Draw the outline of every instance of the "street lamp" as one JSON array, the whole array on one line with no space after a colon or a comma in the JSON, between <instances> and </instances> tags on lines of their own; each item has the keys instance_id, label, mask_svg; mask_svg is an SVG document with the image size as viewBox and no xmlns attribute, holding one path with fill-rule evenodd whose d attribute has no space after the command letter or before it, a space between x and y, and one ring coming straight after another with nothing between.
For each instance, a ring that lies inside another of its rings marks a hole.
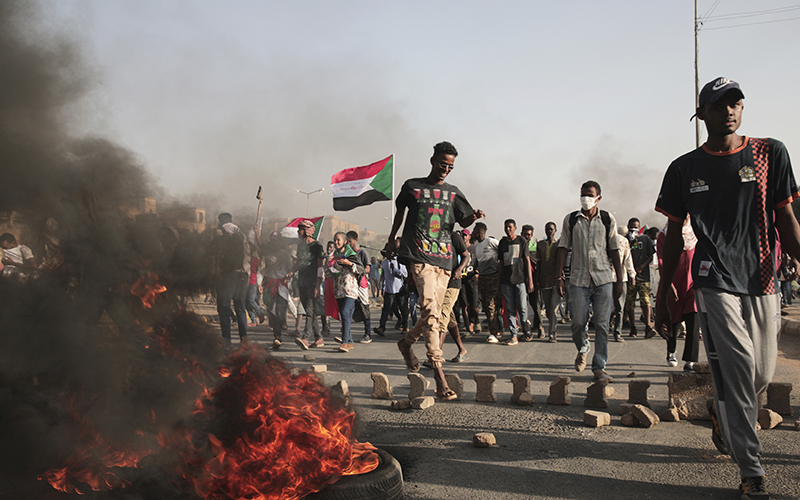
<instances>
[{"instance_id":1,"label":"street lamp","mask_svg":"<svg viewBox=\"0 0 800 500\"><path fill-rule=\"evenodd\" d=\"M296 189L297 192L303 194L307 196L307 218L310 217L310 213L309 204L310 195L320 192L324 191L324 188L321 188L314 191L309 192L305 192L298 189Z\"/></svg>"}]
</instances>

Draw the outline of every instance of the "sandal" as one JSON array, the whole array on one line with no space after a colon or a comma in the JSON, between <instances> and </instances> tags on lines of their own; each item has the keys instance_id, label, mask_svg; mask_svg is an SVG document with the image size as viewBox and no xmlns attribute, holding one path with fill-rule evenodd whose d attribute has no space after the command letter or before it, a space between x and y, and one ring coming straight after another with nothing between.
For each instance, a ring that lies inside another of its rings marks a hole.
<instances>
[{"instance_id":1,"label":"sandal","mask_svg":"<svg viewBox=\"0 0 800 500\"><path fill-rule=\"evenodd\" d=\"M459 353L456 357L455 357L450 361L456 363L463 362L469 359L467 355L465 354L463 355Z\"/></svg>"},{"instance_id":2,"label":"sandal","mask_svg":"<svg viewBox=\"0 0 800 500\"><path fill-rule=\"evenodd\" d=\"M458 399L458 395L453 390L448 388L440 392L438 390L436 393L437 398L441 401L450 401Z\"/></svg>"},{"instance_id":3,"label":"sandal","mask_svg":"<svg viewBox=\"0 0 800 500\"><path fill-rule=\"evenodd\" d=\"M405 338L401 338L397 343L398 348L403 356L405 363L409 371L414 372L418 372L420 368L419 362L416 356L413 352L410 346L406 343Z\"/></svg>"},{"instance_id":4,"label":"sandal","mask_svg":"<svg viewBox=\"0 0 800 500\"><path fill-rule=\"evenodd\" d=\"M425 360L427 361L423 361L422 366L427 368L429 369L433 369L433 366L430 360Z\"/></svg>"}]
</instances>

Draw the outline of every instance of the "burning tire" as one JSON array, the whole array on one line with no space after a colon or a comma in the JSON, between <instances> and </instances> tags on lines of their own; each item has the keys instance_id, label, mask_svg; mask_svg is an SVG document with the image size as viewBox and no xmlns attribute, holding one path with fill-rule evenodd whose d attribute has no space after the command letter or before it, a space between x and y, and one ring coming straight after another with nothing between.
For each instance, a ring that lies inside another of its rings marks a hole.
<instances>
[{"instance_id":1,"label":"burning tire","mask_svg":"<svg viewBox=\"0 0 800 500\"><path fill-rule=\"evenodd\" d=\"M402 471L398 461L384 450L378 449L377 452L380 459L380 463L377 468L367 473L349 476L344 476L335 483L316 493L306 496L304 500L394 500L402 497L403 484Z\"/></svg>"}]
</instances>

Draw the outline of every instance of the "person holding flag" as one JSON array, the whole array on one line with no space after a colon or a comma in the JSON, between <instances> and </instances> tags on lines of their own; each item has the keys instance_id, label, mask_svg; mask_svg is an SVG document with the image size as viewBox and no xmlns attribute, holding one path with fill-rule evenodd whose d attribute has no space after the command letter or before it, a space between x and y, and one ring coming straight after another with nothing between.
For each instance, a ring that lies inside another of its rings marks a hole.
<instances>
[{"instance_id":1,"label":"person holding flag","mask_svg":"<svg viewBox=\"0 0 800 500\"><path fill-rule=\"evenodd\" d=\"M435 145L433 155L430 159L431 171L427 177L407 179L396 199L397 210L385 250L389 254L395 253L396 244L395 238L403 222L406 210L408 210L398 253L400 262L406 265L417 287L420 298L421 315L419 320L397 344L409 370L415 372L419 370L419 362L412 350L412 345L422 336L425 340L428 358L434 371L437 397L444 402L457 399L457 394L448 387L442 367L443 361L441 345L439 336L442 305L450 278L454 253L451 241L451 233L456 221L463 227L468 227L476 220L485 216L482 210L474 210L460 190L455 186L445 183L447 177L453 169L458 152L450 142L442 142Z\"/></svg>"}]
</instances>

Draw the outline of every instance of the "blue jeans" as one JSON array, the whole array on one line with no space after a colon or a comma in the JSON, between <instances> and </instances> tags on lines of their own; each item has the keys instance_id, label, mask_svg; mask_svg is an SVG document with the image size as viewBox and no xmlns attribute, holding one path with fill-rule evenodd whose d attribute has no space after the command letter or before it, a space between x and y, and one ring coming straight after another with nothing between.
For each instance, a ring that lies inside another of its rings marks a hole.
<instances>
[{"instance_id":1,"label":"blue jeans","mask_svg":"<svg viewBox=\"0 0 800 500\"><path fill-rule=\"evenodd\" d=\"M597 286L592 283L589 287L580 287L571 285L569 293L572 318L572 338L580 354L588 354L590 347L587 332L590 304L593 308L595 331L595 352L592 362L592 371L605 370L608 354L608 345L609 323L613 302L613 282Z\"/></svg>"},{"instance_id":2,"label":"blue jeans","mask_svg":"<svg viewBox=\"0 0 800 500\"><path fill-rule=\"evenodd\" d=\"M253 323L257 322L262 314L261 310L258 304L259 300L258 289L258 285L248 285L246 292L246 309L249 314Z\"/></svg>"},{"instance_id":3,"label":"blue jeans","mask_svg":"<svg viewBox=\"0 0 800 500\"><path fill-rule=\"evenodd\" d=\"M519 314L521 323L524 324L527 320L527 313L526 286L524 282L519 284L501 284L501 291L508 318L510 332L512 337L516 337L518 333L517 314Z\"/></svg>"},{"instance_id":4,"label":"blue jeans","mask_svg":"<svg viewBox=\"0 0 800 500\"><path fill-rule=\"evenodd\" d=\"M230 272L221 274L216 290L217 294L217 309L219 316L222 336L229 344L231 337L231 323L235 313L231 310L230 303L233 301L240 339L244 339L247 335L247 316L245 303L246 291L248 284L248 275L243 272Z\"/></svg>"},{"instance_id":5,"label":"blue jeans","mask_svg":"<svg viewBox=\"0 0 800 500\"><path fill-rule=\"evenodd\" d=\"M352 318L355 306L355 302L357 299L344 297L346 298L337 298L337 300L342 328L342 344L352 344L353 342L351 331L351 326Z\"/></svg>"}]
</instances>

